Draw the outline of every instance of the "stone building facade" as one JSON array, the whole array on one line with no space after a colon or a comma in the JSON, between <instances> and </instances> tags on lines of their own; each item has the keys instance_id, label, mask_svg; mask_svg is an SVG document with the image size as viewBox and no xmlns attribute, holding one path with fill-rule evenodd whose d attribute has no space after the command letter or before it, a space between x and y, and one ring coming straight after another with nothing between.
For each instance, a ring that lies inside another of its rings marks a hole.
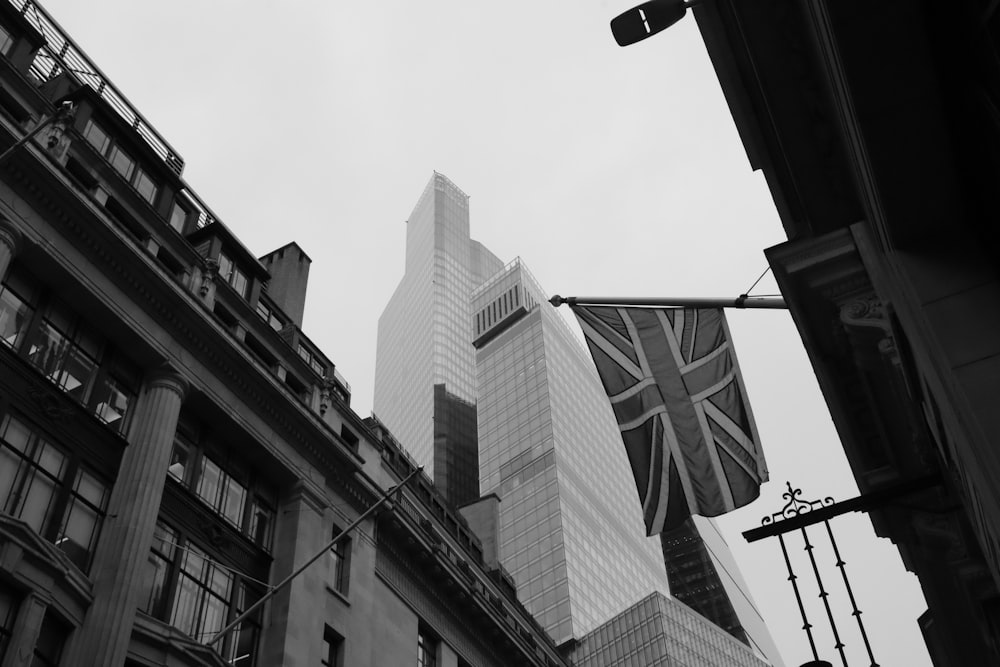
<instances>
[{"instance_id":1,"label":"stone building facade","mask_svg":"<svg viewBox=\"0 0 1000 667\"><path fill-rule=\"evenodd\" d=\"M0 376L0 665L87 665L431 665L444 667L567 664L517 600L507 574L484 558L482 543L463 517L449 509L426 475L420 474L330 549L325 546L415 468L386 429L350 409L350 387L301 327L309 258L293 243L257 259L182 179L184 161L36 2L1 2L0 7ZM219 632L317 552L322 557L217 642Z\"/></svg>"}]
</instances>

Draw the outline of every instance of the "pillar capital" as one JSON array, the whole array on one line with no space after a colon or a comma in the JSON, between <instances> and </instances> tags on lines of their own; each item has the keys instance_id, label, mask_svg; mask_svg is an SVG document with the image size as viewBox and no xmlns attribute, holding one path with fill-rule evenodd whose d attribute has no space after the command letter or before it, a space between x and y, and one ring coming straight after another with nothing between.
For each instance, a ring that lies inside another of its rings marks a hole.
<instances>
[{"instance_id":1,"label":"pillar capital","mask_svg":"<svg viewBox=\"0 0 1000 667\"><path fill-rule=\"evenodd\" d=\"M190 383L178 372L174 368L168 364L162 364L162 365L147 373L146 380L147 385L150 389L155 388L162 388L174 391L183 402L190 387Z\"/></svg>"}]
</instances>

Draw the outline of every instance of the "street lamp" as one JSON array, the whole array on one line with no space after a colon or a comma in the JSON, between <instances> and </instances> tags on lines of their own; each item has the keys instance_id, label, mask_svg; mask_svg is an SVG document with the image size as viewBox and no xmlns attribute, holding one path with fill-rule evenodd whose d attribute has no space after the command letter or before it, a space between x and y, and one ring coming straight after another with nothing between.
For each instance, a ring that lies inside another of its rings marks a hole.
<instances>
[{"instance_id":1,"label":"street lamp","mask_svg":"<svg viewBox=\"0 0 1000 667\"><path fill-rule=\"evenodd\" d=\"M611 20L611 29L617 43L621 46L626 46L645 39L669 27L684 17L688 7L698 4L703 0L651 0L630 9Z\"/></svg>"}]
</instances>

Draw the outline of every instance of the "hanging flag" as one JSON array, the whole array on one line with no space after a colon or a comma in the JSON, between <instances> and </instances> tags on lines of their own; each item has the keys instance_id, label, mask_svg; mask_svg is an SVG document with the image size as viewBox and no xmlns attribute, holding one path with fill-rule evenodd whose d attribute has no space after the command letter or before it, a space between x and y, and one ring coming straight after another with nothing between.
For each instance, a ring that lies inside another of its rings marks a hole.
<instances>
[{"instance_id":1,"label":"hanging flag","mask_svg":"<svg viewBox=\"0 0 1000 667\"><path fill-rule=\"evenodd\" d=\"M618 422L643 507L648 536L679 526L692 514L714 517L747 504L759 496L759 485L768 479L766 467L729 336L728 327L722 309L679 309L573 305L573 310L580 324Z\"/></svg>"}]
</instances>

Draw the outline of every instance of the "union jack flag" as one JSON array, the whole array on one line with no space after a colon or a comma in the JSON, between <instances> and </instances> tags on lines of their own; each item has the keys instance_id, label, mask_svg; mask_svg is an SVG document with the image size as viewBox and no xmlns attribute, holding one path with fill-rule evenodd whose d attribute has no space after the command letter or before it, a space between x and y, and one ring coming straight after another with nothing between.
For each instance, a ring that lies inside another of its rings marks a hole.
<instances>
[{"instance_id":1,"label":"union jack flag","mask_svg":"<svg viewBox=\"0 0 1000 667\"><path fill-rule=\"evenodd\" d=\"M643 507L647 535L654 535L678 526L692 514L714 517L748 504L759 496L759 486L769 477L750 410L722 309L663 309L573 305L574 309L617 419Z\"/></svg>"}]
</instances>

